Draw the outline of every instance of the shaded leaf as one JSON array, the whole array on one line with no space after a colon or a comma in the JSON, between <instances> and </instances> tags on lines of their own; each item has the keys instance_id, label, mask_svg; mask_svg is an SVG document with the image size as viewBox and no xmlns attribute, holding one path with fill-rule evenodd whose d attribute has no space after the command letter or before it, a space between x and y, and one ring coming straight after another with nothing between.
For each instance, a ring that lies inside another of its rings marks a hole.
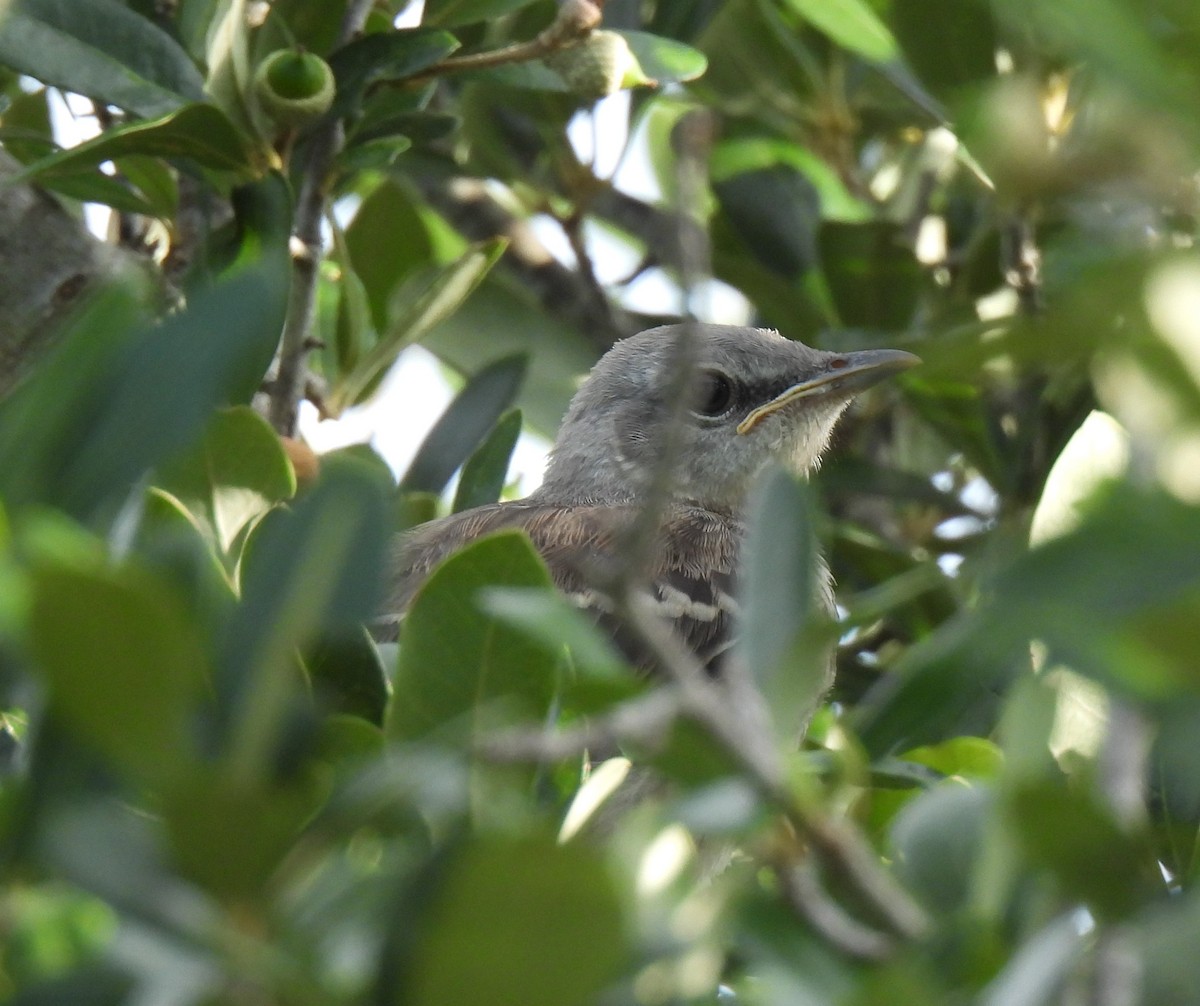
<instances>
[{"instance_id":1,"label":"shaded leaf","mask_svg":"<svg viewBox=\"0 0 1200 1006\"><path fill-rule=\"evenodd\" d=\"M328 61L334 72L337 84L337 96L330 114L344 116L357 112L367 88L376 81L403 79L439 62L459 47L459 42L450 33L428 27L365 35L332 52ZM425 24L432 23L426 11Z\"/></svg>"},{"instance_id":2,"label":"shaded leaf","mask_svg":"<svg viewBox=\"0 0 1200 1006\"><path fill-rule=\"evenodd\" d=\"M524 375L527 360L522 356L504 357L476 373L450 404L423 441L400 483L401 490L440 493L458 468L478 447L503 412L511 406Z\"/></svg>"},{"instance_id":3,"label":"shaded leaf","mask_svg":"<svg viewBox=\"0 0 1200 1006\"><path fill-rule=\"evenodd\" d=\"M504 486L512 455L521 431L522 417L520 409L511 409L499 417L491 431L464 463L456 488L451 512L457 512L496 502Z\"/></svg>"},{"instance_id":4,"label":"shaded leaf","mask_svg":"<svg viewBox=\"0 0 1200 1006\"><path fill-rule=\"evenodd\" d=\"M707 68L707 59L702 52L680 41L640 31L622 30L618 33L624 37L646 76L660 84L690 81L702 75Z\"/></svg>"},{"instance_id":5,"label":"shaded leaf","mask_svg":"<svg viewBox=\"0 0 1200 1006\"><path fill-rule=\"evenodd\" d=\"M39 159L9 179L9 184L72 173L127 155L136 155L191 159L206 167L247 175L253 168L252 156L242 136L221 110L209 104L189 104L159 119L116 126L93 139Z\"/></svg>"}]
</instances>

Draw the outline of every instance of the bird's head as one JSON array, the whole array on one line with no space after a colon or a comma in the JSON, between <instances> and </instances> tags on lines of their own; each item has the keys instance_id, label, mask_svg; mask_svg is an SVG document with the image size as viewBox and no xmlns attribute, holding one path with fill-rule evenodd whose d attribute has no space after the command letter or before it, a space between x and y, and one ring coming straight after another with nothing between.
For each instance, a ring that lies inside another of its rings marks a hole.
<instances>
[{"instance_id":1,"label":"bird's head","mask_svg":"<svg viewBox=\"0 0 1200 1006\"><path fill-rule=\"evenodd\" d=\"M895 350L868 350L846 353L822 352L764 329L698 324L693 331L695 365L673 473L675 496L715 510L736 511L754 478L773 460L802 473L818 464L838 417L856 394L885 377L920 362L912 354ZM668 415L679 325L651 329L617 343L597 364L571 402L554 447L540 498L570 502L636 500L644 490L649 473L662 461L664 423Z\"/></svg>"}]
</instances>

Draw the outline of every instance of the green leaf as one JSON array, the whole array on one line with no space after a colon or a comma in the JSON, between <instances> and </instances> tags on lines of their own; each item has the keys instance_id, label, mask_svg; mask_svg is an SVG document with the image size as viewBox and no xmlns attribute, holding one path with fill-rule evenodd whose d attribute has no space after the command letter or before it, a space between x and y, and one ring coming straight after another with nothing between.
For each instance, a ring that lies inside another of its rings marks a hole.
<instances>
[{"instance_id":1,"label":"green leaf","mask_svg":"<svg viewBox=\"0 0 1200 1006\"><path fill-rule=\"evenodd\" d=\"M186 765L192 748L189 721L208 679L207 662L190 615L162 583L133 568L77 568L48 564L34 569L30 638L38 669L50 686L52 703L75 732L138 781L159 780Z\"/></svg>"},{"instance_id":2,"label":"green leaf","mask_svg":"<svg viewBox=\"0 0 1200 1006\"><path fill-rule=\"evenodd\" d=\"M425 222L409 194L399 185L383 179L366 197L345 231L345 244L352 269L361 282L368 300L373 326L377 332L386 331L389 322L388 309L393 292L401 278L433 259L433 250ZM402 235L404 240L396 241L397 235Z\"/></svg>"},{"instance_id":3,"label":"green leaf","mask_svg":"<svg viewBox=\"0 0 1200 1006\"><path fill-rule=\"evenodd\" d=\"M556 688L556 657L497 617L481 613L479 592L485 587L500 586L551 588L550 576L527 538L515 530L486 537L466 546L436 569L419 591L405 620L389 728L392 737L409 741L437 732L468 733L480 721L539 722L545 717Z\"/></svg>"},{"instance_id":4,"label":"green leaf","mask_svg":"<svg viewBox=\"0 0 1200 1006\"><path fill-rule=\"evenodd\" d=\"M808 489L778 467L767 474L753 494L749 508L747 540L743 554L740 589L743 613L737 646L767 699L779 740L793 743L831 683L831 641L821 630L824 569L819 560L814 525L816 512Z\"/></svg>"},{"instance_id":5,"label":"green leaf","mask_svg":"<svg viewBox=\"0 0 1200 1006\"><path fill-rule=\"evenodd\" d=\"M220 109L208 104L192 104L152 121L131 123L110 129L93 139L34 161L6 182L10 185L74 173L122 156L135 155L190 159L205 167L230 171L247 178L254 169L252 157L241 134Z\"/></svg>"},{"instance_id":6,"label":"green leaf","mask_svg":"<svg viewBox=\"0 0 1200 1006\"><path fill-rule=\"evenodd\" d=\"M335 417L345 408L360 401L397 358L404 346L417 341L433 327L457 310L491 269L506 247L505 240L497 239L470 248L452 264L423 272L404 285L395 295L391 324L378 341L353 370L341 377L327 400L327 408Z\"/></svg>"},{"instance_id":7,"label":"green leaf","mask_svg":"<svg viewBox=\"0 0 1200 1006\"><path fill-rule=\"evenodd\" d=\"M145 117L161 116L190 101L202 99L203 82L189 56L167 33L117 0L17 0L0 15L0 62L46 83L111 104Z\"/></svg>"},{"instance_id":8,"label":"green leaf","mask_svg":"<svg viewBox=\"0 0 1200 1006\"><path fill-rule=\"evenodd\" d=\"M239 787L253 789L272 775L274 762L299 695L301 683L296 653L323 636L343 634L373 615L381 595L381 567L386 547L387 487L372 466L347 458L323 464L321 480L288 510L274 509L261 521L248 542L242 565L242 602L229 623L220 650L218 691L229 775Z\"/></svg>"},{"instance_id":9,"label":"green leaf","mask_svg":"<svg viewBox=\"0 0 1200 1006\"><path fill-rule=\"evenodd\" d=\"M522 417L520 409L509 409L496 421L491 431L473 452L462 467L451 511L457 512L496 502L504 486L512 455L521 431Z\"/></svg>"},{"instance_id":10,"label":"green leaf","mask_svg":"<svg viewBox=\"0 0 1200 1006\"><path fill-rule=\"evenodd\" d=\"M702 52L682 42L641 31L621 30L620 34L626 39L646 76L659 84L685 82L701 77L707 68L707 59Z\"/></svg>"},{"instance_id":11,"label":"green leaf","mask_svg":"<svg viewBox=\"0 0 1200 1006\"><path fill-rule=\"evenodd\" d=\"M103 396L87 430L75 430L76 442L69 446L58 482L58 499L72 513L85 514L99 502L129 486L149 468L195 440L215 407L229 400L235 388L246 383L247 370L257 371L265 347L273 348L278 338L279 316L264 295L261 276L249 272L197 297L186 311L168 318L162 325L143 334L121 357L102 390Z\"/></svg>"},{"instance_id":12,"label":"green leaf","mask_svg":"<svg viewBox=\"0 0 1200 1006\"><path fill-rule=\"evenodd\" d=\"M295 473L273 429L250 407L240 406L217 412L203 439L195 449L169 463L156 477L155 484L176 498L208 533L211 541L223 550L228 550L247 523L260 517L276 503L289 498L296 492Z\"/></svg>"},{"instance_id":13,"label":"green leaf","mask_svg":"<svg viewBox=\"0 0 1200 1006\"><path fill-rule=\"evenodd\" d=\"M786 0L787 5L807 21L838 44L874 62L885 62L898 58L899 54L896 42L890 31L864 0Z\"/></svg>"},{"instance_id":14,"label":"green leaf","mask_svg":"<svg viewBox=\"0 0 1200 1006\"><path fill-rule=\"evenodd\" d=\"M532 837L477 836L440 865L416 942L397 931L391 945L408 947L403 963L385 952L385 972L395 977L388 1001L427 1006L485 1002L497 1006L557 1006L594 1001L617 976L627 954L621 900L600 851L581 843L562 845Z\"/></svg>"},{"instance_id":15,"label":"green leaf","mask_svg":"<svg viewBox=\"0 0 1200 1006\"><path fill-rule=\"evenodd\" d=\"M357 112L370 85L380 80L400 80L418 73L439 62L459 47L458 39L447 32L427 27L366 35L350 42L330 55L329 63L334 72L337 84L337 97L330 113L337 116L346 116ZM426 12L426 24L432 24Z\"/></svg>"},{"instance_id":16,"label":"green leaf","mask_svg":"<svg viewBox=\"0 0 1200 1006\"><path fill-rule=\"evenodd\" d=\"M352 714L378 726L383 725L391 689L380 655L364 628L357 626L352 629L324 636L305 653L305 663L317 697L324 707L332 708L339 714Z\"/></svg>"},{"instance_id":17,"label":"green leaf","mask_svg":"<svg viewBox=\"0 0 1200 1006\"><path fill-rule=\"evenodd\" d=\"M525 356L510 356L496 361L476 373L450 404L426 436L400 482L400 488L405 491L441 492L459 466L463 464L479 446L501 414L511 406L524 375L527 363Z\"/></svg>"}]
</instances>

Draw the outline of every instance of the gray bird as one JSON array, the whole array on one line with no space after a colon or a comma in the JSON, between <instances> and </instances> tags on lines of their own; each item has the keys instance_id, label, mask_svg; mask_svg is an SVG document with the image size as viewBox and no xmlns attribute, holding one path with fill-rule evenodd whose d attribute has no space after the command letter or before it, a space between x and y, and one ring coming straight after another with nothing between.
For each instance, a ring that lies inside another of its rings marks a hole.
<instances>
[{"instance_id":1,"label":"gray bird","mask_svg":"<svg viewBox=\"0 0 1200 1006\"><path fill-rule=\"evenodd\" d=\"M737 614L735 575L743 531L742 513L748 491L758 474L774 460L803 475L817 466L838 418L856 393L920 361L910 353L886 349L841 353L820 351L765 329L699 324L693 330L696 366L677 455L671 463L671 490L644 579L650 598L699 661L712 668L728 644ZM662 462L661 432L668 409L678 324L650 329L618 343L600 359L571 402L554 445L542 485L527 498L476 508L425 524L401 539L392 562L392 589L377 636L395 639L398 621L429 572L452 552L479 536L505 528L522 528L545 560L560 591L594 615L636 665L653 664L613 615L614 605L596 583L646 500L649 473Z\"/></svg>"}]
</instances>

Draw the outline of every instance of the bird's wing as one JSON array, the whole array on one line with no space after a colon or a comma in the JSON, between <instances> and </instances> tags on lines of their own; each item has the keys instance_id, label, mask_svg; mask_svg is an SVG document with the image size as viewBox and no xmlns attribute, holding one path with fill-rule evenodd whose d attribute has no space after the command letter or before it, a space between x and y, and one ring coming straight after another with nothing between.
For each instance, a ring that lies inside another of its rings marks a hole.
<instances>
[{"instance_id":1,"label":"bird's wing","mask_svg":"<svg viewBox=\"0 0 1200 1006\"><path fill-rule=\"evenodd\" d=\"M459 548L482 535L507 528L522 528L548 565L557 587L572 601L591 613L632 661L644 667L652 662L634 637L613 614L615 606L596 581L616 560L615 552L639 510L635 506L604 504L566 506L514 501L482 507L430 523L401 538L392 557L392 589L376 632L381 638L395 638L396 624L422 583L436 565ZM734 595L734 574L741 535L741 525L732 517L692 506L674 506L664 515L663 528L646 571L647 594L691 651L705 664L711 663L727 645L737 611Z\"/></svg>"}]
</instances>

